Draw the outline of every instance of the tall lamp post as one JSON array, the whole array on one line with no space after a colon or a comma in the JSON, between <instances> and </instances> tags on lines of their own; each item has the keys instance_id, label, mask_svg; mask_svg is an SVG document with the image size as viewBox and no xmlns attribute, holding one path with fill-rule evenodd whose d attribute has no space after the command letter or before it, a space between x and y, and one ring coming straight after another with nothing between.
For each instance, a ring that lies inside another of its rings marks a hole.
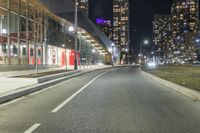
<instances>
[{"instance_id":1,"label":"tall lamp post","mask_svg":"<svg viewBox=\"0 0 200 133\"><path fill-rule=\"evenodd\" d=\"M142 64L142 59L143 55L142 46L145 45L149 44L149 41L148 40L144 40L143 43L140 44L140 56L139 54L140 58L140 64Z\"/></svg>"},{"instance_id":2,"label":"tall lamp post","mask_svg":"<svg viewBox=\"0 0 200 133\"><path fill-rule=\"evenodd\" d=\"M65 69L67 70L67 48L65 44L62 45L62 46L65 50L65 59L66 65Z\"/></svg>"},{"instance_id":3,"label":"tall lamp post","mask_svg":"<svg viewBox=\"0 0 200 133\"><path fill-rule=\"evenodd\" d=\"M75 40L74 41L75 49L75 53L74 66L74 70L77 70L78 68L78 53L77 55L78 50L77 39L77 18L78 20L77 15L78 15L77 12L77 0L75 0L75 8L74 21L74 28L75 34L74 32L75 37L74 35Z\"/></svg>"},{"instance_id":4,"label":"tall lamp post","mask_svg":"<svg viewBox=\"0 0 200 133\"><path fill-rule=\"evenodd\" d=\"M116 44L112 43L112 66L114 66L114 45Z\"/></svg>"}]
</instances>

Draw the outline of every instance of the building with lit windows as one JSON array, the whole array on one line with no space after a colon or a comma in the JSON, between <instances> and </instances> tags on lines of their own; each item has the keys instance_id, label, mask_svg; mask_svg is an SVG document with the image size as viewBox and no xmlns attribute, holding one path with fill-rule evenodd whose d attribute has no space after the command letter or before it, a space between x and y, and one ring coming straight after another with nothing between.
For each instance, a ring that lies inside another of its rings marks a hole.
<instances>
[{"instance_id":1,"label":"building with lit windows","mask_svg":"<svg viewBox=\"0 0 200 133\"><path fill-rule=\"evenodd\" d=\"M107 35L108 38L112 40L113 36L112 35L113 30L112 26L113 28L111 20L107 20L99 18L97 18L96 21L97 26L100 28L103 33Z\"/></svg>"},{"instance_id":2,"label":"building with lit windows","mask_svg":"<svg viewBox=\"0 0 200 133\"><path fill-rule=\"evenodd\" d=\"M200 63L200 21L198 21L197 32L195 38L195 50L196 56L195 54L196 58L196 62L199 63Z\"/></svg>"},{"instance_id":3,"label":"building with lit windows","mask_svg":"<svg viewBox=\"0 0 200 133\"><path fill-rule=\"evenodd\" d=\"M154 55L156 62L162 62L160 63L167 62L170 60L170 55L171 57L172 51L171 46L173 42L172 40L171 27L171 16L169 15L154 15L153 24L153 35L154 51Z\"/></svg>"},{"instance_id":4,"label":"building with lit windows","mask_svg":"<svg viewBox=\"0 0 200 133\"><path fill-rule=\"evenodd\" d=\"M129 49L129 5L128 0L113 0L113 40L120 50L121 54L121 63L123 64L128 62L127 57Z\"/></svg>"},{"instance_id":5,"label":"building with lit windows","mask_svg":"<svg viewBox=\"0 0 200 133\"><path fill-rule=\"evenodd\" d=\"M86 15L88 16L89 10L89 2L88 4L89 0L77 0L77 4L79 9Z\"/></svg>"},{"instance_id":6,"label":"building with lit windows","mask_svg":"<svg viewBox=\"0 0 200 133\"><path fill-rule=\"evenodd\" d=\"M174 55L173 56L173 62L182 63L189 62L187 63L192 63L196 60L195 49L195 36L197 31L197 25L199 17L199 0L175 0L173 4L171 14L172 12L172 29L173 43L174 43L172 48L173 48Z\"/></svg>"},{"instance_id":7,"label":"building with lit windows","mask_svg":"<svg viewBox=\"0 0 200 133\"><path fill-rule=\"evenodd\" d=\"M38 0L1 0L0 3L0 67L4 67L8 69L11 67L17 69L26 69L33 68L37 64L42 67L54 66L57 67L67 66L67 68L72 69L74 65L74 57L75 53L74 48L74 32L68 30L70 26L73 26L73 23L63 18L50 11L49 8ZM105 56L110 54L106 45L111 45L112 42L105 38L106 42L101 41L97 37L90 33L84 28L78 27L77 31L78 33L78 64L88 65L94 64L99 62L106 63ZM51 0L41 0L47 3ZM62 7L60 6L56 8L58 9ZM66 6L63 6L65 10ZM53 9L51 6L51 10ZM50 5L54 6L53 4Z\"/></svg>"}]
</instances>

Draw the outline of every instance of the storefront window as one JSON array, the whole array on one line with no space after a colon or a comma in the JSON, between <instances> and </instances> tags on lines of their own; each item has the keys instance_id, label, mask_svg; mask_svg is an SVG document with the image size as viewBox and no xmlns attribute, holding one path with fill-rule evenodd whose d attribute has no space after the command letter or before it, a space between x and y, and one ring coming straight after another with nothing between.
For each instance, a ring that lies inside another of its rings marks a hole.
<instances>
[{"instance_id":1,"label":"storefront window","mask_svg":"<svg viewBox=\"0 0 200 133\"><path fill-rule=\"evenodd\" d=\"M8 8L8 0L0 0L0 7Z\"/></svg>"},{"instance_id":2,"label":"storefront window","mask_svg":"<svg viewBox=\"0 0 200 133\"><path fill-rule=\"evenodd\" d=\"M31 20L27 21L29 22L28 29L29 33L28 31L28 39L33 41L34 39L34 21Z\"/></svg>"},{"instance_id":3,"label":"storefront window","mask_svg":"<svg viewBox=\"0 0 200 133\"><path fill-rule=\"evenodd\" d=\"M28 17L33 20L35 15L35 7L29 4L29 10L28 14L29 12Z\"/></svg>"},{"instance_id":4,"label":"storefront window","mask_svg":"<svg viewBox=\"0 0 200 133\"><path fill-rule=\"evenodd\" d=\"M42 12L43 11L38 8L37 7L35 11L36 15L35 13L35 18L38 23L42 23L43 19Z\"/></svg>"},{"instance_id":5,"label":"storefront window","mask_svg":"<svg viewBox=\"0 0 200 133\"><path fill-rule=\"evenodd\" d=\"M28 58L29 64L34 64L35 62L35 53L34 46L34 42L29 42L29 51Z\"/></svg>"},{"instance_id":6,"label":"storefront window","mask_svg":"<svg viewBox=\"0 0 200 133\"><path fill-rule=\"evenodd\" d=\"M17 39L18 35L18 29L19 31L18 24L19 24L18 15L17 15L13 13L11 13L10 16L10 25L11 23L10 28L10 33L11 37L16 37Z\"/></svg>"},{"instance_id":7,"label":"storefront window","mask_svg":"<svg viewBox=\"0 0 200 133\"><path fill-rule=\"evenodd\" d=\"M19 29L20 33L20 38L25 40L26 38L27 40L27 18L23 17L20 17L20 31Z\"/></svg>"},{"instance_id":8,"label":"storefront window","mask_svg":"<svg viewBox=\"0 0 200 133\"><path fill-rule=\"evenodd\" d=\"M0 45L3 47L1 47L2 51L0 51L4 53L3 54L7 53L8 51L7 45L5 44Z\"/></svg>"},{"instance_id":9,"label":"storefront window","mask_svg":"<svg viewBox=\"0 0 200 133\"><path fill-rule=\"evenodd\" d=\"M8 64L8 49L7 40L7 36L6 38L5 36L3 41L1 36L1 40L0 41L1 41L0 46L0 64Z\"/></svg>"},{"instance_id":10,"label":"storefront window","mask_svg":"<svg viewBox=\"0 0 200 133\"><path fill-rule=\"evenodd\" d=\"M20 15L27 16L28 14L28 3L22 0L21 0L20 5Z\"/></svg>"},{"instance_id":11,"label":"storefront window","mask_svg":"<svg viewBox=\"0 0 200 133\"><path fill-rule=\"evenodd\" d=\"M8 11L3 9L0 9L0 34L3 35L7 35L8 33Z\"/></svg>"},{"instance_id":12,"label":"storefront window","mask_svg":"<svg viewBox=\"0 0 200 133\"><path fill-rule=\"evenodd\" d=\"M11 60L11 64L19 64L19 62L18 51L19 53L18 48L19 44L18 46L18 40L15 38L11 38L10 42L11 40L10 46L10 50L11 58L10 56Z\"/></svg>"},{"instance_id":13,"label":"storefront window","mask_svg":"<svg viewBox=\"0 0 200 133\"><path fill-rule=\"evenodd\" d=\"M42 25L38 23L36 23L36 40L37 42L41 42L42 41L41 37L42 39Z\"/></svg>"},{"instance_id":14,"label":"storefront window","mask_svg":"<svg viewBox=\"0 0 200 133\"><path fill-rule=\"evenodd\" d=\"M27 52L28 54L27 50L28 46L27 41L23 40L20 40L20 52L21 50L20 56L20 60L21 62L19 63L24 64L28 64L28 59Z\"/></svg>"},{"instance_id":15,"label":"storefront window","mask_svg":"<svg viewBox=\"0 0 200 133\"><path fill-rule=\"evenodd\" d=\"M10 0L10 10L14 12L19 13L19 0Z\"/></svg>"}]
</instances>

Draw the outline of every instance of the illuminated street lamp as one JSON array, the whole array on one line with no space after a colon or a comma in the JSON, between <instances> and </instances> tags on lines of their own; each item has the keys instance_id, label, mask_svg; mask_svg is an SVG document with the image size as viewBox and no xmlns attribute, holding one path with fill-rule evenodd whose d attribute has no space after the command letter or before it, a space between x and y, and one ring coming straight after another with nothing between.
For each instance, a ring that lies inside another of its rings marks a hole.
<instances>
[{"instance_id":1,"label":"illuminated street lamp","mask_svg":"<svg viewBox=\"0 0 200 133\"><path fill-rule=\"evenodd\" d=\"M148 45L149 43L149 41L148 40L144 40L143 43L140 44L140 65L142 62L142 56L143 58L142 47L144 45Z\"/></svg>"},{"instance_id":2,"label":"illuminated street lamp","mask_svg":"<svg viewBox=\"0 0 200 133\"><path fill-rule=\"evenodd\" d=\"M200 39L196 39L196 43L200 43Z\"/></svg>"},{"instance_id":3,"label":"illuminated street lamp","mask_svg":"<svg viewBox=\"0 0 200 133\"><path fill-rule=\"evenodd\" d=\"M69 32L74 32L74 27L73 26L69 26L68 29Z\"/></svg>"}]
</instances>

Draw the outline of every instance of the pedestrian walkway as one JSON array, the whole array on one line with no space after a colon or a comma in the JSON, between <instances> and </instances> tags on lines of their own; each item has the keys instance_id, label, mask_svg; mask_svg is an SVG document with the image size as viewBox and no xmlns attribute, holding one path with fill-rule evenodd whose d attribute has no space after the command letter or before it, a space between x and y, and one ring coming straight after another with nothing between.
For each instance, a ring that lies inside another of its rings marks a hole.
<instances>
[{"instance_id":1,"label":"pedestrian walkway","mask_svg":"<svg viewBox=\"0 0 200 133\"><path fill-rule=\"evenodd\" d=\"M12 71L0 72L0 96L10 92L11 91L27 87L32 86L38 84L38 78L18 78L20 77L14 78L17 76L32 74L36 73L35 72L35 70L22 70L18 71ZM80 72L84 72L91 71L97 69L110 67L112 66L104 65L94 65L92 66L82 66ZM65 68L63 67L58 67L60 68L56 68L42 69L38 70L38 73L48 72L55 71L65 70ZM51 76L50 74L49 76Z\"/></svg>"}]
</instances>

